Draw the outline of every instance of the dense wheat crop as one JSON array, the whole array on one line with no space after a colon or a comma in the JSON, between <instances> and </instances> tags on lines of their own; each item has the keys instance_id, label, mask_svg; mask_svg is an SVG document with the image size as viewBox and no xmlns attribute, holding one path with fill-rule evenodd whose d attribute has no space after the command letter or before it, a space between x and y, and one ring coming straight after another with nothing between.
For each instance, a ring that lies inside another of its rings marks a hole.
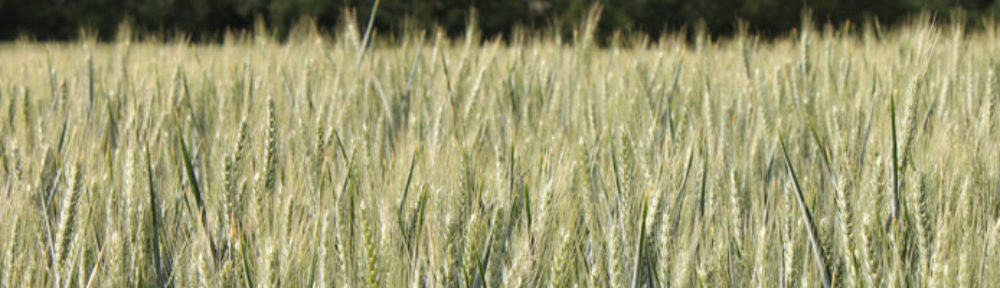
<instances>
[{"instance_id":1,"label":"dense wheat crop","mask_svg":"<svg viewBox=\"0 0 1000 288\"><path fill-rule=\"evenodd\" d=\"M1000 283L1000 130L1000 31L994 23L971 30L919 20L893 31L880 31L871 25L849 30L804 29L771 42L744 32L731 39L665 37L654 43L641 36L621 37L604 48L593 45L593 19L578 27L575 38L521 34L505 41L480 40L474 29L458 40L418 31L397 39L365 37L350 25L333 34L319 33L304 24L284 43L262 33L229 36L222 44L191 44L183 40L139 41L125 31L113 42L34 43L25 41L0 45L0 285L4 287L53 286L124 287L138 286L439 287L686 287L873 286L906 287L991 286Z\"/></svg>"}]
</instances>

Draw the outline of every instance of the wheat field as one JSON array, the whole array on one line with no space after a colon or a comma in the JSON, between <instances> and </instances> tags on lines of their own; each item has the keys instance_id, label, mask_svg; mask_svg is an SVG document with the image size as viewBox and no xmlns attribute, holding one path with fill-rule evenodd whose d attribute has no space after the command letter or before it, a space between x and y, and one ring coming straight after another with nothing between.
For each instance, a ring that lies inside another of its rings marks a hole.
<instances>
[{"instance_id":1,"label":"wheat field","mask_svg":"<svg viewBox=\"0 0 1000 288\"><path fill-rule=\"evenodd\" d=\"M114 41L98 42L92 36L65 43L40 43L24 40L0 45L0 287L749 287L988 287L1000 284L1000 121L997 105L1000 100L1000 23L974 27L932 23L927 16L890 30L872 24L832 29L803 28L777 39L763 39L743 30L732 38L713 39L700 33L659 37L619 34L606 46L595 45L596 12L567 38L554 33L517 32L508 39L483 39L472 26L464 37L448 38L442 32L413 31L400 38L383 37L347 23L331 34L305 23L280 42L265 31L230 34L219 44L194 44L182 36L157 39L132 35L125 26Z\"/></svg>"}]
</instances>

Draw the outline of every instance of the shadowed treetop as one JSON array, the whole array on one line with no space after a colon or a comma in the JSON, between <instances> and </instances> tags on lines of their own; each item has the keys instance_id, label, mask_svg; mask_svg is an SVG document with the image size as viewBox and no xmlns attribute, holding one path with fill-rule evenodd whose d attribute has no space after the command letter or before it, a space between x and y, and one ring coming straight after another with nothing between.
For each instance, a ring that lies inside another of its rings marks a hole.
<instances>
[{"instance_id":1,"label":"shadowed treetop","mask_svg":"<svg viewBox=\"0 0 1000 288\"><path fill-rule=\"evenodd\" d=\"M219 40L226 29L249 29L259 16L281 36L302 16L310 16L322 27L331 27L342 21L345 9L355 9L360 19L368 16L374 0L217 0L209 1L187 0L77 0L0 0L0 39L9 40L24 34L42 40L73 39L81 27L93 28L103 40L112 38L119 24L127 19L138 32L171 32L182 31L196 40ZM766 35L780 34L799 25L803 9L810 9L818 23L842 23L849 20L856 22L875 17L886 25L894 23L913 12L928 11L944 15L957 10L966 11L967 19L973 21L991 15L1000 8L993 0L709 0L696 1L675 0L600 0L603 10L598 34L605 37L614 31L636 31L654 35L702 25L711 34L724 35L733 33L736 19L746 20L754 31ZM553 29L566 32L585 15L593 0L523 0L501 1L451 0L382 0L375 23L377 30L383 33L398 33L412 27L423 28L439 26L453 36L464 32L473 7L478 11L475 20L486 37L505 35L518 25L538 29Z\"/></svg>"}]
</instances>

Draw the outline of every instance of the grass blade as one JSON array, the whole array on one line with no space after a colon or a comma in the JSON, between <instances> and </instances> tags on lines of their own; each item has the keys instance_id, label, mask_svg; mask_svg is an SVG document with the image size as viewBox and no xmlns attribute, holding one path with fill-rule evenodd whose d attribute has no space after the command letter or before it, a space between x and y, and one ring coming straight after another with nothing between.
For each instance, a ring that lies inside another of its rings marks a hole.
<instances>
[{"instance_id":1,"label":"grass blade","mask_svg":"<svg viewBox=\"0 0 1000 288\"><path fill-rule=\"evenodd\" d=\"M412 182L413 174L417 160L417 154L415 151L411 159L411 163L408 174L403 193L397 212L397 222L405 241L404 242L407 251L413 251L411 235L414 231L409 231L404 223L404 209L407 201L410 186ZM414 219L410 219L410 221L414 221Z\"/></svg>"},{"instance_id":2,"label":"grass blade","mask_svg":"<svg viewBox=\"0 0 1000 288\"><path fill-rule=\"evenodd\" d=\"M675 214L672 218L672 223L670 223L671 236L675 236L680 222L681 214L684 205L686 188L693 162L694 148L689 148L688 159L680 185L678 189L678 193L675 199L673 209Z\"/></svg>"},{"instance_id":3,"label":"grass blade","mask_svg":"<svg viewBox=\"0 0 1000 288\"><path fill-rule=\"evenodd\" d=\"M896 117L895 112L895 105L894 96L890 98L890 117L891 133L892 167L893 182L891 204L891 214L890 223L894 225L898 221L900 206L900 201L899 194L900 190L898 149L896 125L895 120Z\"/></svg>"},{"instance_id":4,"label":"grass blade","mask_svg":"<svg viewBox=\"0 0 1000 288\"><path fill-rule=\"evenodd\" d=\"M179 124L180 123L175 122L178 134L178 139L182 154L183 168L188 180L192 195L194 197L201 227L207 238L209 246L209 251L214 263L218 261L215 243L211 236L207 222L207 217L200 187L200 184L194 170L184 138L183 133Z\"/></svg>"},{"instance_id":5,"label":"grass blade","mask_svg":"<svg viewBox=\"0 0 1000 288\"><path fill-rule=\"evenodd\" d=\"M152 232L152 239L149 240L152 247L154 266L156 272L154 280L156 287L165 287L165 278L164 267L161 255L159 233L159 229L161 221L159 218L160 212L154 182L153 172L150 158L149 146L148 142L145 143L146 165L149 194L149 200L151 219L152 224L150 229Z\"/></svg>"},{"instance_id":6,"label":"grass blade","mask_svg":"<svg viewBox=\"0 0 1000 288\"><path fill-rule=\"evenodd\" d=\"M381 1L379 0L375 0L370 14L368 23L359 48L357 62L359 66L366 51L367 46L372 30L374 23L375 17L377 13L379 5Z\"/></svg>"},{"instance_id":7,"label":"grass blade","mask_svg":"<svg viewBox=\"0 0 1000 288\"><path fill-rule=\"evenodd\" d=\"M796 199L802 213L816 263L820 271L823 285L824 288L829 288L832 286L829 274L825 261L821 244L809 209L806 205L802 190L792 163L788 154L786 146L783 138L779 137L784 157L786 161L786 166L792 178L796 193Z\"/></svg>"},{"instance_id":8,"label":"grass blade","mask_svg":"<svg viewBox=\"0 0 1000 288\"><path fill-rule=\"evenodd\" d=\"M643 201L642 212L640 215L642 218L640 226L640 233L636 245L636 251L634 255L633 273L632 278L631 287L635 288L639 287L640 269L641 260L645 258L643 254L646 240L646 227L649 199L648 192L644 197Z\"/></svg>"}]
</instances>

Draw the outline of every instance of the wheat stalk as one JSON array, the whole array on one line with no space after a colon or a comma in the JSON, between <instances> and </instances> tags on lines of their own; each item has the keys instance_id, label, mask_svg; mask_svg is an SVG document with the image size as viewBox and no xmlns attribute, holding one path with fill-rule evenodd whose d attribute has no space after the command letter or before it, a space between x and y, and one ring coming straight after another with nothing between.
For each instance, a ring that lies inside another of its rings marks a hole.
<instances>
[{"instance_id":1,"label":"wheat stalk","mask_svg":"<svg viewBox=\"0 0 1000 288\"><path fill-rule=\"evenodd\" d=\"M65 269L64 265L69 252L73 236L77 211L79 204L80 194L83 187L82 170L81 164L77 163L71 175L73 175L68 185L69 188L63 196L63 201L61 210L59 223L57 227L55 256L54 260L56 264L56 275L60 275L58 271L62 271ZM56 276L56 282L59 283L60 277Z\"/></svg>"}]
</instances>

